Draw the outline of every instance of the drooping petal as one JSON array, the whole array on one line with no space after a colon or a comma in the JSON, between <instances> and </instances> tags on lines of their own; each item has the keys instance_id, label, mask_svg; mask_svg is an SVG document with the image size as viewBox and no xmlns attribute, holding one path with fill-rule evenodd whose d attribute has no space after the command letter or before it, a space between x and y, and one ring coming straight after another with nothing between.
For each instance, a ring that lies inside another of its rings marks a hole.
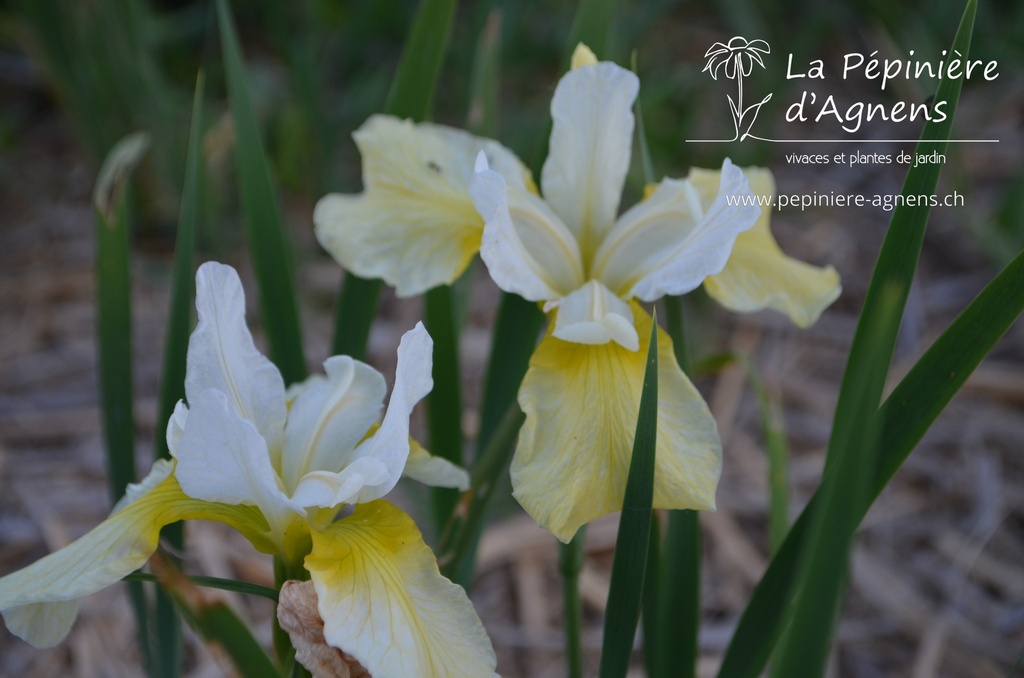
<instances>
[{"instance_id":1,"label":"drooping petal","mask_svg":"<svg viewBox=\"0 0 1024 678\"><path fill-rule=\"evenodd\" d=\"M312 471L337 472L347 465L357 445L376 422L383 407L386 387L383 375L368 365L347 356L332 356L324 362L326 376L316 376L309 378L291 405L285 430L285 446L281 461L281 478L286 488L294 489L303 476Z\"/></svg>"},{"instance_id":2,"label":"drooping petal","mask_svg":"<svg viewBox=\"0 0 1024 678\"><path fill-rule=\"evenodd\" d=\"M570 292L583 282L583 265L578 245L572 234L544 201L527 191L508 186L500 174L488 168L486 158L481 157L469 189L473 202L485 222L480 254L492 278L499 287L533 301L554 299Z\"/></svg>"},{"instance_id":3,"label":"drooping petal","mask_svg":"<svg viewBox=\"0 0 1024 678\"><path fill-rule=\"evenodd\" d=\"M589 260L615 221L631 154L634 123L632 108L639 89L639 81L635 74L610 62L601 62L592 66L581 66L566 73L558 83L551 104L553 122L548 155L542 170L542 188L545 199L578 240L584 261Z\"/></svg>"},{"instance_id":4,"label":"drooping petal","mask_svg":"<svg viewBox=\"0 0 1024 678\"><path fill-rule=\"evenodd\" d=\"M709 275L720 272L725 265L737 236L755 223L761 211L741 171L726 158L722 171L723 180L714 200L706 209L701 209L699 194L688 182L668 179L662 181L652 195L623 214L595 258L593 274L614 292L626 298L635 296L650 303L666 295L679 295L695 289Z\"/></svg>"},{"instance_id":5,"label":"drooping petal","mask_svg":"<svg viewBox=\"0 0 1024 678\"><path fill-rule=\"evenodd\" d=\"M476 137L457 129L426 123L415 124L389 116L374 115L353 135L363 159L364 194L356 195L330 194L319 201L314 212L317 237L323 247L347 270L365 278L383 278L401 297L415 295L438 285L451 283L462 273L480 246L483 223L469 199L468 189L478 151L485 153L493 168L502 174L510 185L525 189L533 184L528 171L511 151L494 141Z\"/></svg>"},{"instance_id":6,"label":"drooping petal","mask_svg":"<svg viewBox=\"0 0 1024 678\"><path fill-rule=\"evenodd\" d=\"M266 444L253 423L241 417L232 407L226 395L219 390L209 389L195 397L174 457L177 461L175 473L185 494L196 499L232 505L257 505L271 522L278 524L287 514L301 511L302 507L289 500L281 488L279 479L271 463Z\"/></svg>"},{"instance_id":7,"label":"drooping petal","mask_svg":"<svg viewBox=\"0 0 1024 678\"><path fill-rule=\"evenodd\" d=\"M491 644L464 590L440 575L434 557L410 517L384 500L356 506L354 513L319 532L314 531L312 552L304 561L315 587L326 642L356 659L375 678L416 676L421 678L495 675L496 660Z\"/></svg>"},{"instance_id":8,"label":"drooping petal","mask_svg":"<svg viewBox=\"0 0 1024 678\"><path fill-rule=\"evenodd\" d=\"M724 269L719 273L708 277L704 283L709 295L728 309L739 312L750 312L770 307L785 314L799 327L807 327L813 324L824 310L840 295L841 287L839 275L832 266L817 267L785 255L770 232L770 209L765 206L753 228L739 235ZM775 193L774 179L769 169L747 168L744 172L754 193L769 200ZM704 203L711 203L719 182L719 172L694 169L689 176Z\"/></svg>"},{"instance_id":9,"label":"drooping petal","mask_svg":"<svg viewBox=\"0 0 1024 678\"><path fill-rule=\"evenodd\" d=\"M283 440L283 427L287 416L284 398L284 382L278 369L256 349L245 321L245 299L241 283L234 268L215 262L206 262L199 268L196 278L196 303L199 321L189 341L185 387L186 397L191 407L203 391L214 388L226 395L237 414L253 424L272 452L280 451Z\"/></svg>"},{"instance_id":10,"label":"drooping petal","mask_svg":"<svg viewBox=\"0 0 1024 678\"><path fill-rule=\"evenodd\" d=\"M635 330L633 314L629 304L612 293L600 281L590 280L577 290L563 298L545 305L545 311L558 308L553 336L566 341L587 344L603 344L613 340L632 352L639 349L639 339Z\"/></svg>"},{"instance_id":11,"label":"drooping petal","mask_svg":"<svg viewBox=\"0 0 1024 678\"><path fill-rule=\"evenodd\" d=\"M185 496L172 473L173 462L162 461L155 464L149 476L138 486L129 488L128 496L134 498L81 538L25 568L0 579L0 610L11 632L38 647L51 647L64 638L74 622L80 599L115 583L144 564L156 548L161 527L180 520L205 519L224 522L240 530L262 551L273 552L274 546L266 537L267 524L257 509L208 503Z\"/></svg>"},{"instance_id":12,"label":"drooping petal","mask_svg":"<svg viewBox=\"0 0 1024 678\"><path fill-rule=\"evenodd\" d=\"M441 457L432 455L426 450L414 439L410 439L410 453L402 476L433 487L449 487L464 491L470 487L470 477L466 470Z\"/></svg>"},{"instance_id":13,"label":"drooping petal","mask_svg":"<svg viewBox=\"0 0 1024 678\"><path fill-rule=\"evenodd\" d=\"M592 346L561 341L548 332L533 355L517 399L526 416L510 471L515 498L540 525L567 543L581 526L596 518L621 509L635 432L647 350L629 351L615 343ZM655 508L714 509L714 495L721 468L721 445L715 422L699 393L677 365L669 336L659 329L659 391L654 499ZM632 307L639 336L649 336L652 318L635 302Z\"/></svg>"}]
</instances>

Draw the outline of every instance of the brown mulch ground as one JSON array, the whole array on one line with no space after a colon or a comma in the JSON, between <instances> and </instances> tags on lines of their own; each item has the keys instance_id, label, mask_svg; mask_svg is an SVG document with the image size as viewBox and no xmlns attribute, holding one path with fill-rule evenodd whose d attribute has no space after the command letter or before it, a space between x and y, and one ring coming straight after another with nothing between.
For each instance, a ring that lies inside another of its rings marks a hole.
<instances>
[{"instance_id":1,"label":"brown mulch ground","mask_svg":"<svg viewBox=\"0 0 1024 678\"><path fill-rule=\"evenodd\" d=\"M1024 408L1024 326L1019 322L992 353L922 442L862 525L830 673L834 676L1005 677L1024 646ZM63 122L46 115L28 127L21 142L0 161L0 449L0 574L13 570L71 541L108 514L95 370L90 193L93 173L73 147ZM810 261L835 264L843 276L844 295L813 329L799 332L777 315L765 313L739 318L713 312L726 326L719 339L753 356L770 391L782 404L791 451L794 518L818 482L838 386L869 271L888 220L882 211L847 209L783 214L773 225L786 250ZM756 404L743 371L731 368L700 383L721 428L726 457L717 513L704 515L704 620L700 674L712 676L736 621L767 561L766 468ZM965 222L992 214L992 189L1019 171L1021 129L1000 124L1000 110L1021 110L1019 87L993 99L967 98L958 117L963 129L986 130L1003 140L996 148L959 148L951 159L968 179L968 209L935 210L916 285L912 292L892 375L899 377L994 273ZM495 643L503 676L563 676L556 541L521 515L493 525L482 543L473 599ZM128 604L122 590L110 589L87 599L70 638L56 649L37 651L0 630L0 674L7 676L141 676ZM153 434L164 426L155 421L157 379L168 288L169 257L164 252L140 252L134 261L135 373L140 469L147 468ZM307 205L289 211L299 243L308 357L315 364L327 354L331 303L341 274L332 262L314 254ZM271 583L270 562L220 525L189 525L189 566L200 573ZM614 515L590 526L582 584L588 671L596 671L616 523ZM895 193L901 184L894 168L813 172L778 164L777 179L788 192L842 190ZM494 289L481 275L463 344L470 404L487 350ZM389 374L399 334L416 320L418 304L385 299L372 339L371 362ZM269 642L268 604L223 593ZM189 635L189 676L221 676L224 668Z\"/></svg>"}]
</instances>

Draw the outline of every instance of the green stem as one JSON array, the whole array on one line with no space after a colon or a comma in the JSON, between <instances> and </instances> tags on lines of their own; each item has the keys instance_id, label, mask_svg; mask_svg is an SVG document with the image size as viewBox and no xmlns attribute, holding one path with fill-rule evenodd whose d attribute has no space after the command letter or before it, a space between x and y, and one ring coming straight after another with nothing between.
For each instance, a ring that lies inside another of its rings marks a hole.
<instances>
[{"instance_id":1,"label":"green stem","mask_svg":"<svg viewBox=\"0 0 1024 678\"><path fill-rule=\"evenodd\" d=\"M583 678L581 637L582 633L582 606L579 589L579 580L584 561L584 544L586 525L583 525L570 542L560 546L559 567L563 583L563 602L565 625L565 645L567 668L568 678Z\"/></svg>"},{"instance_id":2,"label":"green stem","mask_svg":"<svg viewBox=\"0 0 1024 678\"><path fill-rule=\"evenodd\" d=\"M203 587L252 595L256 595L277 602L278 598L278 591L272 588L242 581L204 576L188 576L187 578L190 583ZM159 578L152 574L141 572L134 572L124 577L122 581L131 582L146 582L159 583Z\"/></svg>"},{"instance_id":3,"label":"green stem","mask_svg":"<svg viewBox=\"0 0 1024 678\"><path fill-rule=\"evenodd\" d=\"M476 548L493 492L499 477L508 464L512 454L517 434L525 417L514 400L509 406L499 425L489 437L490 442L477 459L472 470L471 489L465 494L461 505L452 515L443 533L437 550L440 570L446 577L467 588L471 580Z\"/></svg>"},{"instance_id":4,"label":"green stem","mask_svg":"<svg viewBox=\"0 0 1024 678\"><path fill-rule=\"evenodd\" d=\"M279 624L277 617L275 604L275 612L273 622L273 638L275 653L279 663L286 675L295 677L311 675L295 660L295 649L288 634ZM309 573L300 565L294 565L279 557L274 557L275 587L279 591L285 582L291 580L303 581L309 579Z\"/></svg>"}]
</instances>

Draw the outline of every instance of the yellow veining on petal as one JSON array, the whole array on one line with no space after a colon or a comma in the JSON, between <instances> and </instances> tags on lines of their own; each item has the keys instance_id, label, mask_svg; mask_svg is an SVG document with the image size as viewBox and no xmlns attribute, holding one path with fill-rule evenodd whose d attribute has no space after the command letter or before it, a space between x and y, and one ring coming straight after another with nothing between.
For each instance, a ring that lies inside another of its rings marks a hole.
<instances>
[{"instance_id":1,"label":"yellow veining on petal","mask_svg":"<svg viewBox=\"0 0 1024 678\"><path fill-rule=\"evenodd\" d=\"M161 527L182 520L213 520L226 523L245 534L259 550L269 553L276 551L276 545L267 538L268 525L255 507L215 504L190 498L183 493L174 475L170 474L148 492L123 507L81 538L25 568L0 579L0 608L11 631L37 646L48 646L59 642L71 627L79 599L107 587L141 566L156 549Z\"/></svg>"},{"instance_id":2,"label":"yellow veining on petal","mask_svg":"<svg viewBox=\"0 0 1024 678\"><path fill-rule=\"evenodd\" d=\"M554 337L550 330L535 352L519 392L519 403L526 416L511 469L514 495L533 518L565 543L570 540L580 526L600 516L621 509L634 436L647 353L646 342L634 353L613 342L598 346L565 342ZM714 420L699 393L676 364L670 337L659 329L659 406L654 501L656 508L713 509L715 491L721 467L721 446ZM636 330L640 337L650 336L651 318L639 304L632 303Z\"/></svg>"},{"instance_id":3,"label":"yellow veining on petal","mask_svg":"<svg viewBox=\"0 0 1024 678\"><path fill-rule=\"evenodd\" d=\"M738 312L750 312L770 308L784 313L798 326L804 328L813 324L824 310L837 299L841 291L840 276L832 266L818 267L788 256L780 248L770 231L770 210L763 207L761 216L752 228L738 236L727 264L721 273L707 277L703 283L709 295L725 307ZM772 196L775 192L774 180L769 169L747 168L744 172L755 195ZM689 177L700 193L703 203L717 191L719 172L706 170L693 170Z\"/></svg>"},{"instance_id":4,"label":"yellow veining on petal","mask_svg":"<svg viewBox=\"0 0 1024 678\"><path fill-rule=\"evenodd\" d=\"M496 661L491 644L464 590L441 576L433 555L410 517L384 500L357 505L353 514L313 534L313 551L304 562L315 586L326 642L352 656L374 676L416 676L426 678L456 676L493 676Z\"/></svg>"}]
</instances>

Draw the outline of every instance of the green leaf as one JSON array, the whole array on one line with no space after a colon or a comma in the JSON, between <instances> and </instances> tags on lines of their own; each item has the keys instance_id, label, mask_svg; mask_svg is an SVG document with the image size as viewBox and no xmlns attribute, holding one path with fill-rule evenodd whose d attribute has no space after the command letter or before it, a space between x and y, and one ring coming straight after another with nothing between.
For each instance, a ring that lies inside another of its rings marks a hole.
<instances>
[{"instance_id":1,"label":"green leaf","mask_svg":"<svg viewBox=\"0 0 1024 678\"><path fill-rule=\"evenodd\" d=\"M789 528L789 504L788 447L785 435L781 409L777 403L772 400L756 367L747 355L739 355L738 359L745 369L755 395L758 405L769 463L768 475L769 499L769 540L772 555L777 552Z\"/></svg>"},{"instance_id":2,"label":"green leaf","mask_svg":"<svg viewBox=\"0 0 1024 678\"><path fill-rule=\"evenodd\" d=\"M433 96L448 42L455 8L455 0L421 0L384 108L384 113L417 121L426 120L429 116ZM339 295L338 308L335 317L335 338L333 344L335 353L363 358L381 287L381 280L364 280L347 272Z\"/></svg>"},{"instance_id":3,"label":"green leaf","mask_svg":"<svg viewBox=\"0 0 1024 678\"><path fill-rule=\"evenodd\" d=\"M221 601L210 600L171 563L157 554L150 561L158 579L190 626L209 646L218 648L228 657L242 676L278 676L282 675L242 621Z\"/></svg>"},{"instance_id":4,"label":"green leaf","mask_svg":"<svg viewBox=\"0 0 1024 678\"><path fill-rule=\"evenodd\" d=\"M897 208L882 246L854 338L839 398L824 476L828 477L840 456L830 452L841 448L841 441L858 435L865 422L859 418L863 409L859 401L880 399L881 387L875 392L861 392L856 375L869 368L884 373L890 362L898 328L891 318L879 318L880 334L870 335L864 318L875 318L885 289L892 289L893 300L886 304L885 312L897 319L901 317L922 244L929 208L918 205L911 207L904 205ZM791 572L785 571L793 567L810 521L805 519L815 502L807 507L774 559L742 616L720 670L719 677L756 676L763 668L783 626L783 616L794 593ZM943 152L949 135L962 80L942 80L934 100L948 102L947 117L943 122L929 121L924 128L917 153ZM939 165L919 165L909 171L903 189L903 195L930 194L934 192L939 172ZM967 56L976 8L975 0L969 0L951 49ZM880 445L883 463L892 454L883 424ZM872 375L873 383L878 384L877 375Z\"/></svg>"},{"instance_id":5,"label":"green leaf","mask_svg":"<svg viewBox=\"0 0 1024 678\"><path fill-rule=\"evenodd\" d=\"M154 437L154 459L169 458L166 435L160 435L161 428L170 418L177 402L185 398L184 384L186 369L186 357L191 324L191 307L194 294L194 256L196 233L202 207L201 188L204 77L201 71L196 80L190 131L171 282L171 294L161 376L157 420L157 433ZM163 676L170 678L180 675L182 654L181 623L172 603L163 591L158 589L155 596L156 630L154 651L155 659L154 664ZM183 524L176 523L163 528L161 536L177 553L184 550Z\"/></svg>"},{"instance_id":6,"label":"green leaf","mask_svg":"<svg viewBox=\"0 0 1024 678\"><path fill-rule=\"evenodd\" d=\"M658 367L657 318L655 313L649 343L647 361L634 441L616 543L605 621L600 671L601 678L614 678L625 676L629 666L634 638L641 608L651 527L657 428L658 398Z\"/></svg>"},{"instance_id":7,"label":"green leaf","mask_svg":"<svg viewBox=\"0 0 1024 678\"><path fill-rule=\"evenodd\" d=\"M1023 252L979 294L913 367L885 401L877 414L880 455L872 483L871 501L877 498L927 430L988 352L1024 310L1024 256ZM719 676L756 676L762 669L776 637L781 630L780 614L792 598L798 557L803 547L807 529L818 503L816 494L794 524L758 585L737 629ZM857 516L862 520L868 509L869 505L859 507Z\"/></svg>"},{"instance_id":8,"label":"green leaf","mask_svg":"<svg viewBox=\"0 0 1024 678\"><path fill-rule=\"evenodd\" d=\"M657 619L652 625L656 632L644 637L645 651L651 659L650 674L653 678L689 678L694 675L698 656L698 638L700 622L701 591L700 587L702 540L698 511L674 510L668 512L667 526L664 547L660 549L659 579L648 582L647 586L657 591L647 599L656 602L656 607L647 611ZM688 375L692 374L688 335L684 321L683 300L677 296L664 299L667 330L673 341L674 354L682 370Z\"/></svg>"},{"instance_id":9,"label":"green leaf","mask_svg":"<svg viewBox=\"0 0 1024 678\"><path fill-rule=\"evenodd\" d=\"M466 128L473 133L486 137L496 137L498 126L502 13L496 9L489 12L486 23L480 34L475 51L472 70L470 77L470 100Z\"/></svg>"},{"instance_id":10,"label":"green leaf","mask_svg":"<svg viewBox=\"0 0 1024 678\"><path fill-rule=\"evenodd\" d=\"M615 0L580 0L570 30L570 36L567 47L568 54L571 55L577 45L581 42L585 44L602 60L613 60L610 51L615 23L614 18Z\"/></svg>"},{"instance_id":11,"label":"green leaf","mask_svg":"<svg viewBox=\"0 0 1024 678\"><path fill-rule=\"evenodd\" d=\"M545 317L536 305L512 294L505 293L502 297L494 327L491 352L485 377L475 461L472 471L471 489L444 532L437 552L441 555L443 574L466 588L470 584L477 545L498 478L507 469L514 450L517 433L524 419L516 401L516 395L527 368Z\"/></svg>"},{"instance_id":12,"label":"green leaf","mask_svg":"<svg viewBox=\"0 0 1024 678\"><path fill-rule=\"evenodd\" d=\"M579 579L584 565L584 545L586 529L585 524L577 532L568 544L560 544L559 557L559 570L562 578L563 592L563 608L567 673L568 678L583 678L582 637L582 604L579 588Z\"/></svg>"},{"instance_id":13,"label":"green leaf","mask_svg":"<svg viewBox=\"0 0 1024 678\"><path fill-rule=\"evenodd\" d=\"M236 580L204 576L186 576L187 581L198 587L209 588L262 597L277 603L280 594L276 589L256 584ZM135 572L123 577L123 581L130 582L154 582L158 584L161 580L157 575L141 572Z\"/></svg>"},{"instance_id":14,"label":"green leaf","mask_svg":"<svg viewBox=\"0 0 1024 678\"><path fill-rule=\"evenodd\" d=\"M773 667L775 674L781 676L823 676L845 585L847 565L856 529L862 517L857 508L870 505L869 495L878 453L877 404L884 385L889 359L884 344L869 345L860 370L843 379L849 393L850 419L858 424L847 437L831 439L828 455L833 460L817 492L817 508L810 522L799 565L798 589L791 621ZM862 316L861 325L868 336L887 336L898 328L899 316L893 314L893 308L899 303L900 289L893 286L884 288L871 316Z\"/></svg>"},{"instance_id":15,"label":"green leaf","mask_svg":"<svg viewBox=\"0 0 1024 678\"><path fill-rule=\"evenodd\" d=\"M132 359L130 291L129 199L128 185L132 172L150 145L148 134L138 132L123 139L112 148L103 164L94 190L96 303L98 356L98 377L109 480L109 494L112 504L121 498L128 484L135 481L133 397L132 390ZM140 584L129 585L129 593L139 632L139 641L150 675L154 675L153 655L149 642L149 610Z\"/></svg>"},{"instance_id":16,"label":"green leaf","mask_svg":"<svg viewBox=\"0 0 1024 678\"><path fill-rule=\"evenodd\" d=\"M942 411L998 340L1002 337L1024 310L1024 252L1022 252L978 295L909 371L885 401L879 411L882 449L872 488L874 499L879 495Z\"/></svg>"},{"instance_id":17,"label":"green leaf","mask_svg":"<svg viewBox=\"0 0 1024 678\"><path fill-rule=\"evenodd\" d=\"M301 380L306 376L297 304L292 278L289 248L269 166L252 107L238 39L226 0L216 0L229 98L235 132L234 154L248 241L260 294L263 325L268 336L271 356L288 385Z\"/></svg>"},{"instance_id":18,"label":"green leaf","mask_svg":"<svg viewBox=\"0 0 1024 678\"><path fill-rule=\"evenodd\" d=\"M426 295L425 325L434 342L432 372L434 386L427 398L427 418L431 453L461 466L463 441L461 393L458 341L459 328L454 312L451 287L439 286L428 291ZM431 497L435 523L439 530L444 527L458 500L459 494L457 490L448 488L431 488Z\"/></svg>"}]
</instances>

